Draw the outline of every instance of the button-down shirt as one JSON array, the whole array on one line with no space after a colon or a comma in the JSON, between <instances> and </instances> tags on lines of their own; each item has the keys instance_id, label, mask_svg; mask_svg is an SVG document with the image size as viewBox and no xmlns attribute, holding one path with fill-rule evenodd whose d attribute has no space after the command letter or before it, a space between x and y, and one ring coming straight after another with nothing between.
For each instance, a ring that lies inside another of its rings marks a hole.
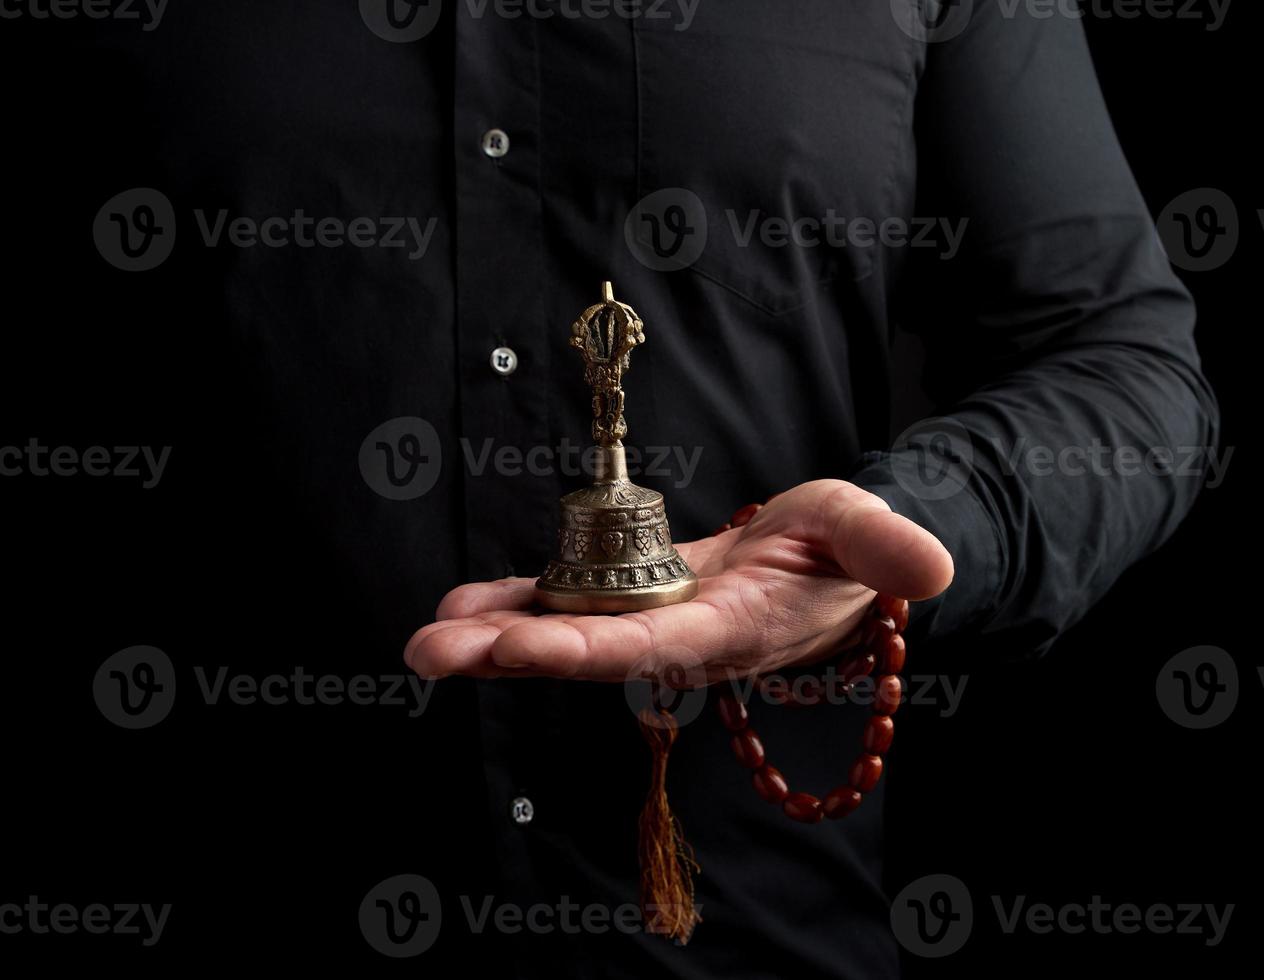
<instances>
[{"instance_id":1,"label":"button-down shirt","mask_svg":"<svg viewBox=\"0 0 1264 980\"><path fill-rule=\"evenodd\" d=\"M956 560L956 581L944 596L916 607L909 645L914 659L962 638L975 658L1037 654L1181 520L1198 485L1146 467L1093 466L1095 449L1211 446L1216 407L1198 368L1190 297L1172 274L1107 117L1078 20L990 2L948 6L928 21L915 0L707 0L609 6L609 16L567 16L581 4L418 3L184 4L151 33L120 23L84 25L77 56L111 82L108 99L72 102L68 130L85 134L72 172L81 210L140 187L101 220L87 294L104 308L134 310L136 329L88 341L115 373L99 404L123 420L166 405L179 496L162 506L175 541L149 583L172 634L164 643L262 669L285 662L345 675L399 673L402 644L458 583L541 571L555 541L558 496L582 484L590 398L567 329L606 278L647 324L625 382L633 479L664 493L676 540L703 536L738 507L814 477L851 478L939 536ZM503 957L506 976L891 976L898 969L883 883L882 786L846 821L796 825L754 795L711 709L684 725L670 765L670 797L703 870L696 883L703 922L686 948L615 927L509 931L478 919L485 903L615 910L636 901L636 819L646 788L648 757L619 684L440 681L421 716L348 711L335 731L297 718L291 738L253 735L227 749L257 806L225 821L246 855L270 826L286 855L267 854L306 913L289 913L290 942L321 943L374 880L405 871L429 877L443 896L443 931L430 956ZM793 786L822 793L841 780L868 710L856 704L790 711L754 703L755 723ZM157 267L131 273L108 228L172 250Z\"/></svg>"}]
</instances>

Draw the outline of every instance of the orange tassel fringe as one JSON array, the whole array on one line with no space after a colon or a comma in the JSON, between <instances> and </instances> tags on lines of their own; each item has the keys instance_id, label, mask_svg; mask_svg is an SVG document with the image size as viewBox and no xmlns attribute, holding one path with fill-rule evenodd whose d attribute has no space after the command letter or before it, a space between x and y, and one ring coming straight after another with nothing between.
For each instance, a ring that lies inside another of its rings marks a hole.
<instances>
[{"instance_id":1,"label":"orange tassel fringe","mask_svg":"<svg viewBox=\"0 0 1264 980\"><path fill-rule=\"evenodd\" d=\"M694 926L702 920L695 907L693 877L700 869L694 858L692 849L684 839L679 821L671 811L666 793L666 776L669 753L678 733L677 721L668 710L643 708L638 717L641 731L652 752L652 771L649 791L639 820L640 898L645 932L669 936L681 945L687 944Z\"/></svg>"}]
</instances>

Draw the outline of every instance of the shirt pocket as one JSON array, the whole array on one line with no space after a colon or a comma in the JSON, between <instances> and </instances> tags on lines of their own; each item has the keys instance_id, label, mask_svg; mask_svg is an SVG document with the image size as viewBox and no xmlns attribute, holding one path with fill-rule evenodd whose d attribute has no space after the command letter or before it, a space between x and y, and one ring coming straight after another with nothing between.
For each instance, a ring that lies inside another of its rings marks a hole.
<instances>
[{"instance_id":1,"label":"shirt pocket","mask_svg":"<svg viewBox=\"0 0 1264 980\"><path fill-rule=\"evenodd\" d=\"M867 221L876 225L890 215L894 182L902 150L912 150L909 137L915 41L899 26L890 0L797 0L793 3L747 0L667 1L634 21L638 102L637 201L624 231L640 261L662 270L686 268L733 292L767 313L783 314L805 305L812 290L837 279L857 280L871 273L878 235L864 236Z\"/></svg>"}]
</instances>

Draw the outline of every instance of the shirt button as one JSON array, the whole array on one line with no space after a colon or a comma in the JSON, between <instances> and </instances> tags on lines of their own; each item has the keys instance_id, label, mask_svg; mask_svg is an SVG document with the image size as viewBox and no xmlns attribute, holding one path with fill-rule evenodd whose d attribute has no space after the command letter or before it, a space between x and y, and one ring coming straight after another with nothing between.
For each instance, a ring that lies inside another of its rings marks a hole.
<instances>
[{"instance_id":1,"label":"shirt button","mask_svg":"<svg viewBox=\"0 0 1264 980\"><path fill-rule=\"evenodd\" d=\"M513 821L520 825L525 825L531 822L534 816L534 807L531 801L525 797L518 797L513 800L511 807L511 813Z\"/></svg>"},{"instance_id":2,"label":"shirt button","mask_svg":"<svg viewBox=\"0 0 1264 980\"><path fill-rule=\"evenodd\" d=\"M483 136L481 144L483 152L490 158L500 158L507 154L510 143L508 135L502 130L498 128L489 129Z\"/></svg>"},{"instance_id":3,"label":"shirt button","mask_svg":"<svg viewBox=\"0 0 1264 980\"><path fill-rule=\"evenodd\" d=\"M492 369L501 376L507 376L513 373L518 365L518 357L512 349L507 347L498 347L491 352L490 362Z\"/></svg>"}]
</instances>

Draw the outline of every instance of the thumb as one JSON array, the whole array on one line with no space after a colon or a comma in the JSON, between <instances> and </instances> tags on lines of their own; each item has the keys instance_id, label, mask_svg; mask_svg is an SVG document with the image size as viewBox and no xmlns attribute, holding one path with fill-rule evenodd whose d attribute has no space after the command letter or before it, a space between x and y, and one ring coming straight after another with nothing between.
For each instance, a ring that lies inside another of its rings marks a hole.
<instances>
[{"instance_id":1,"label":"thumb","mask_svg":"<svg viewBox=\"0 0 1264 980\"><path fill-rule=\"evenodd\" d=\"M927 599L944 591L952 581L954 570L952 557L935 536L910 520L892 512L886 502L877 496L851 484L831 481L834 485L829 491L821 511L825 538L830 544L835 561L851 578L880 593L911 600Z\"/></svg>"}]
</instances>

